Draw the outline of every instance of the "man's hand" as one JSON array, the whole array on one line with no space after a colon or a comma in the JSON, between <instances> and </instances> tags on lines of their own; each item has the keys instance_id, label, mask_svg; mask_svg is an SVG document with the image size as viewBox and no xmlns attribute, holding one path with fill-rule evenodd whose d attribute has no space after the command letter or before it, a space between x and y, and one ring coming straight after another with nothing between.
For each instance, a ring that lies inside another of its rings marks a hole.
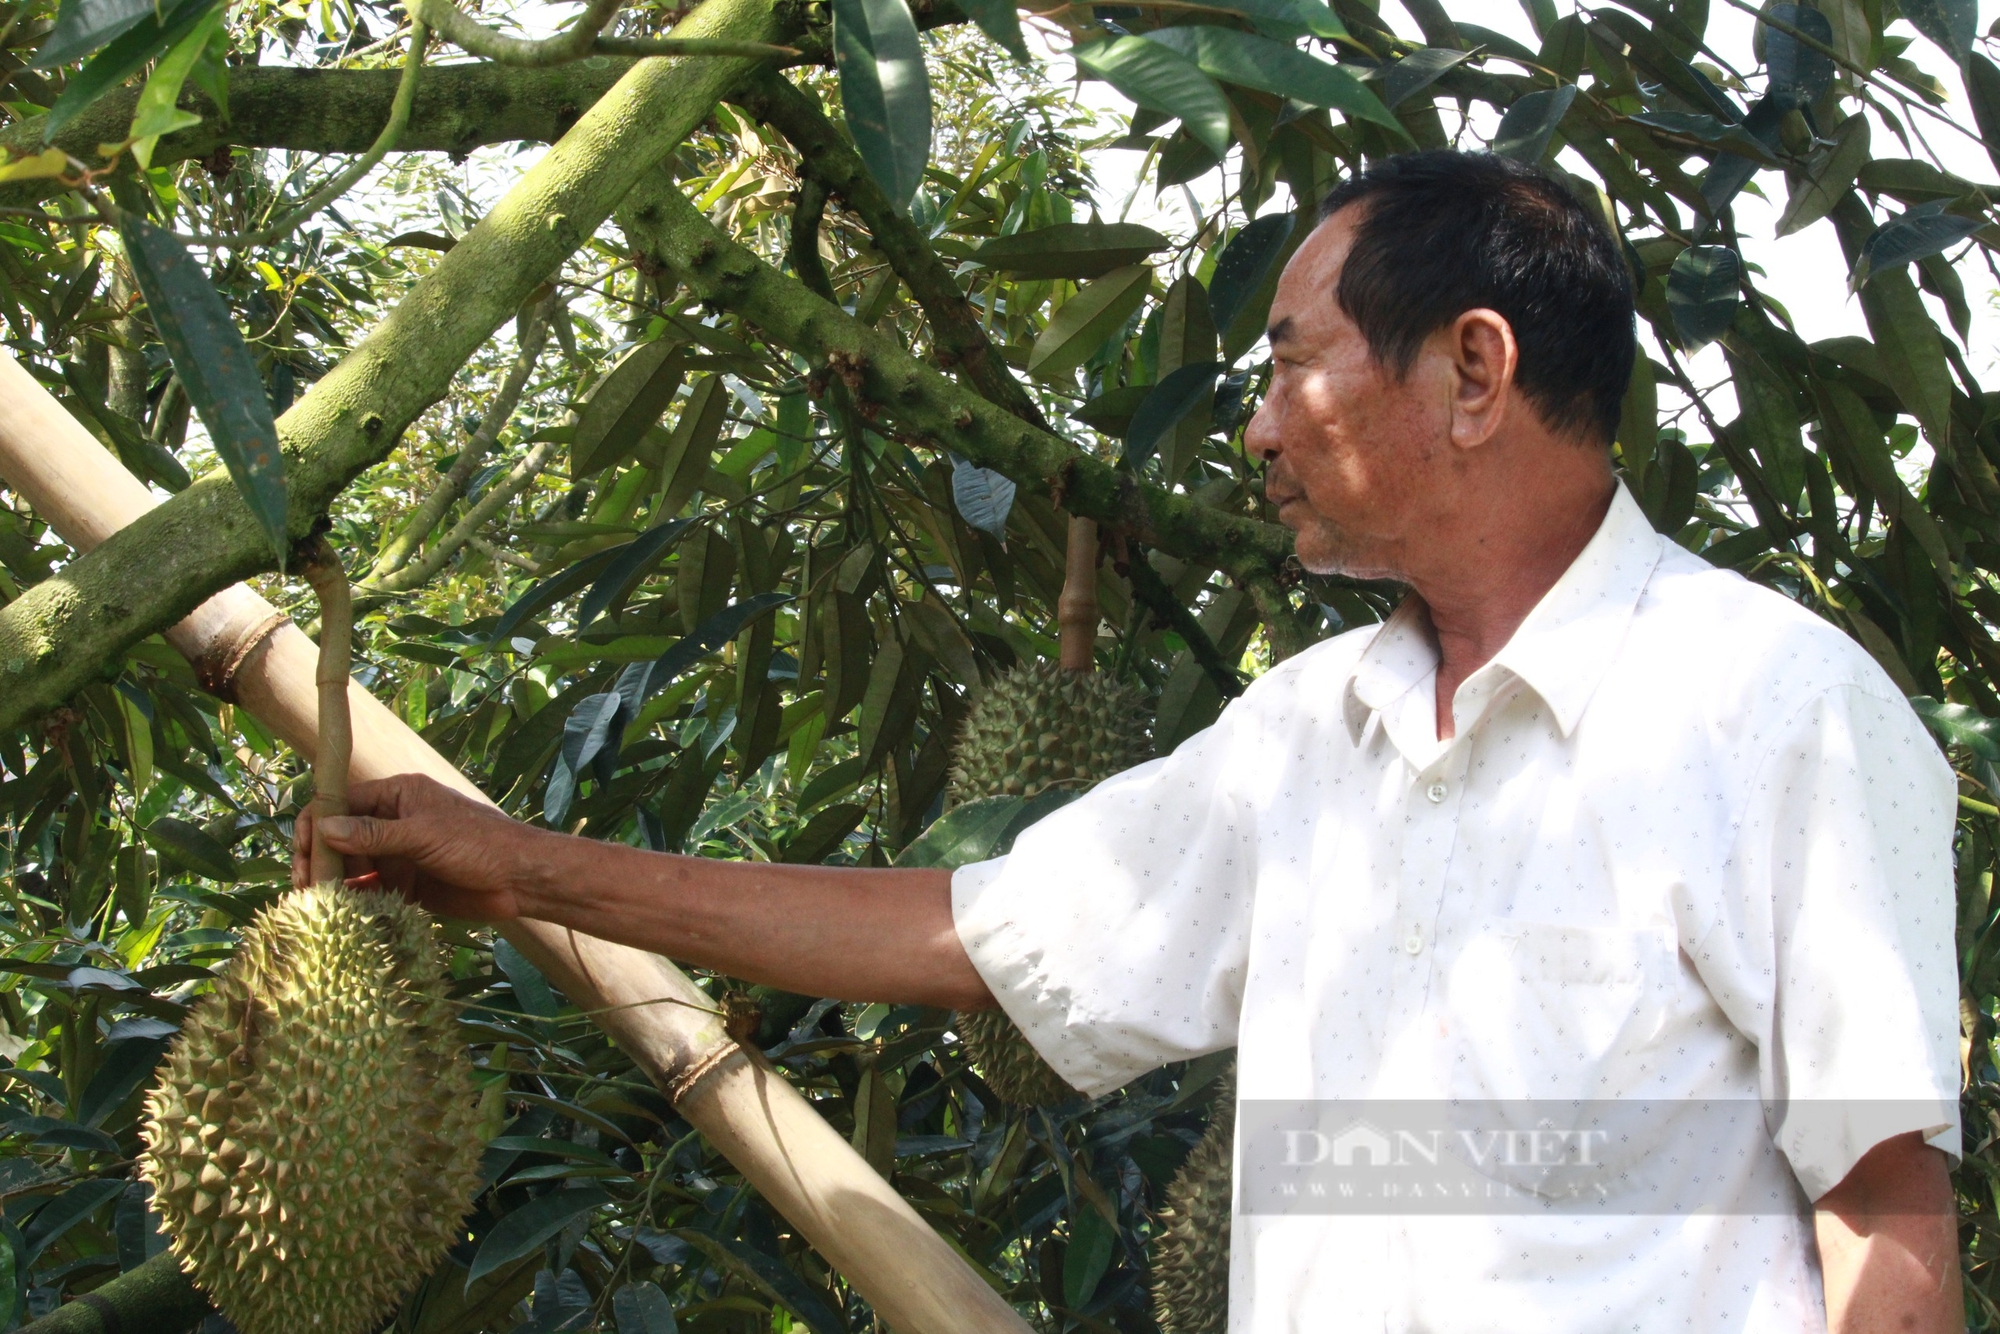
<instances>
[{"instance_id":1,"label":"man's hand","mask_svg":"<svg viewBox=\"0 0 2000 1334\"><path fill-rule=\"evenodd\" d=\"M1913 1132L1876 1144L1835 1188L1815 1202L1817 1227L1830 1334L1957 1334L1965 1328L1960 1282L1956 1211L1944 1154Z\"/></svg>"},{"instance_id":2,"label":"man's hand","mask_svg":"<svg viewBox=\"0 0 2000 1334\"><path fill-rule=\"evenodd\" d=\"M534 843L549 836L420 774L403 774L385 780L355 783L350 791L350 816L315 820L309 810L297 819L292 876L295 887L309 884L312 841L319 837L345 856L349 882L373 876L383 887L406 895L440 916L480 921L502 921L522 915L525 890L537 857Z\"/></svg>"}]
</instances>

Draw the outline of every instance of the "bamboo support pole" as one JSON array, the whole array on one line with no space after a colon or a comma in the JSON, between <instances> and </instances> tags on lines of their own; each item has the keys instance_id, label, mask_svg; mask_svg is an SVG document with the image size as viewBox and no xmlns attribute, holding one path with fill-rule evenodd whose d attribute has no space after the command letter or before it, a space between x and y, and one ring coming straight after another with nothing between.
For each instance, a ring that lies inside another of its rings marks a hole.
<instances>
[{"instance_id":1,"label":"bamboo support pole","mask_svg":"<svg viewBox=\"0 0 2000 1334\"><path fill-rule=\"evenodd\" d=\"M1030 1327L819 1114L781 1075L728 1037L712 1000L667 959L537 921L507 922L501 932L579 1006L598 1012L595 1020L648 1072L677 1108L871 1304L884 1323L902 1334L1028 1334ZM7 353L0 351L0 478L79 552L92 548L159 503ZM253 591L237 584L220 592L167 632L168 641L191 662L206 687L244 708L309 760L317 747L316 647L305 635ZM350 682L354 778L361 780L419 771L484 802L485 795L363 688Z\"/></svg>"},{"instance_id":2,"label":"bamboo support pole","mask_svg":"<svg viewBox=\"0 0 2000 1334\"><path fill-rule=\"evenodd\" d=\"M1099 534L1096 520L1082 516L1071 516L1067 531L1065 581L1058 598L1059 660L1061 668L1085 673L1094 669L1096 636L1101 616L1097 590L1097 568L1099 552Z\"/></svg>"}]
</instances>

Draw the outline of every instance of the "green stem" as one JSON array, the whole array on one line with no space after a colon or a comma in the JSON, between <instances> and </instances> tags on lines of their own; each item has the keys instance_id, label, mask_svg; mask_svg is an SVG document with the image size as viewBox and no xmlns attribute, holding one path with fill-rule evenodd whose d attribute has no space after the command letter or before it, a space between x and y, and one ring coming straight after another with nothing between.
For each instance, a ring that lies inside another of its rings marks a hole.
<instances>
[{"instance_id":1,"label":"green stem","mask_svg":"<svg viewBox=\"0 0 2000 1334\"><path fill-rule=\"evenodd\" d=\"M181 1269L172 1251L163 1251L133 1269L23 1327L17 1334L106 1334L143 1330L151 1334L179 1334L194 1327L212 1309L208 1301Z\"/></svg>"},{"instance_id":2,"label":"green stem","mask_svg":"<svg viewBox=\"0 0 2000 1334\"><path fill-rule=\"evenodd\" d=\"M922 231L887 197L839 129L826 116L817 102L775 71L765 70L745 81L729 98L784 135L799 153L802 172L840 196L862 218L890 266L907 285L928 318L938 364L956 369L979 393L1029 424L1048 431L1045 416L993 349L975 311Z\"/></svg>"},{"instance_id":3,"label":"green stem","mask_svg":"<svg viewBox=\"0 0 2000 1334\"><path fill-rule=\"evenodd\" d=\"M1291 554L1291 535L1275 525L1225 513L1135 479L1050 433L1036 429L907 353L894 338L865 325L730 240L705 219L661 172L637 184L620 219L628 238L666 264L700 295L745 317L777 345L812 357L824 356L831 371L853 392L864 418L886 417L904 437L934 449L954 451L976 464L999 470L1020 484L1051 493L1068 512L1096 519L1170 553L1208 562L1240 580L1277 570Z\"/></svg>"},{"instance_id":4,"label":"green stem","mask_svg":"<svg viewBox=\"0 0 2000 1334\"><path fill-rule=\"evenodd\" d=\"M434 267L368 336L278 422L287 461L290 533L302 538L350 480L388 455L409 423L447 391L452 378L483 342L605 221L634 182L670 154L753 64L745 59L639 61ZM274 565L270 544L227 476L217 470L0 609L0 731L48 711L116 666L131 645L181 619L215 591ZM790 34L774 0L707 0L676 28L677 35L766 41Z\"/></svg>"}]
</instances>

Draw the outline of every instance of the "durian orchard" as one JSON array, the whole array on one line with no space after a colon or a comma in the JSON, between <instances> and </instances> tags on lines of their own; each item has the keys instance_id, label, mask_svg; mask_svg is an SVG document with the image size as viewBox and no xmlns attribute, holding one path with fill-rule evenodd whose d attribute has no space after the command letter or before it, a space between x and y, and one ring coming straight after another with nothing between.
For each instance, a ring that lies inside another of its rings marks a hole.
<instances>
[{"instance_id":1,"label":"durian orchard","mask_svg":"<svg viewBox=\"0 0 2000 1334\"><path fill-rule=\"evenodd\" d=\"M720 858L942 865L992 853L1038 814L1203 728L1257 670L1392 606L1396 590L1301 576L1238 443L1269 370L1258 339L1274 278L1327 186L1387 152L1453 143L1556 164L1620 231L1639 282L1643 349L1617 437L1619 465L1656 526L1855 634L1920 706L1963 775L1959 853L1967 1125L1994 1123L1994 843L2000 823L2000 409L1978 334L2000 239L2000 72L1971 0L1811 0L1640 0L1594 8L1303 0L1011 9L992 0L718 0L524 12L518 36L445 2L0 1L0 337L21 368L161 502L83 540L21 476L26 451L76 459L0 404L0 1330L186 1329L343 1330L867 1331L878 1323L851 1253L754 1187L610 1008L570 994L510 939L335 890L287 890L291 821L317 788L311 767L237 687L240 652L182 657L176 622L243 579L317 635L321 537L351 579L354 680L508 813L589 836ZM944 1243L951 1267L1042 1331L1220 1331L1227 1242L1230 1054L1161 1070L1097 1101L1066 1088L999 1016L823 1001L702 975L694 1002ZM1970 1326L2000 1329L1999 1152L1976 1137L1959 1179ZM1784 265L1838 246L1853 327L1830 335L1774 296ZM1091 114L1066 83L1079 69L1126 101Z\"/></svg>"}]
</instances>

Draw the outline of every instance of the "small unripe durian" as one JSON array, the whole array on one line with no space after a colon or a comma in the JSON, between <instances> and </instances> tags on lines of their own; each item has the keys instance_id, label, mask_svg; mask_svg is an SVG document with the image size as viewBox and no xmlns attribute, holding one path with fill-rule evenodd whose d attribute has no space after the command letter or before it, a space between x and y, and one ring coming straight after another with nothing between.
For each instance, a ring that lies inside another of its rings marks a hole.
<instances>
[{"instance_id":1,"label":"small unripe durian","mask_svg":"<svg viewBox=\"0 0 2000 1334\"><path fill-rule=\"evenodd\" d=\"M1233 1062L1211 1100L1211 1118L1206 1131L1168 1187L1151 1267L1155 1319L1162 1334L1225 1334L1227 1322L1236 1085Z\"/></svg>"},{"instance_id":2,"label":"small unripe durian","mask_svg":"<svg viewBox=\"0 0 2000 1334\"><path fill-rule=\"evenodd\" d=\"M375 1328L413 1282L432 1269L453 1242L478 1186L482 1141L474 1077L445 992L447 979L425 914L399 896L322 887L288 893L257 916L213 992L195 1004L147 1101L140 1175L154 1186L154 1206L181 1266L243 1334L362 1334ZM279 1267L248 1263L251 1254L277 1256Z\"/></svg>"}]
</instances>

